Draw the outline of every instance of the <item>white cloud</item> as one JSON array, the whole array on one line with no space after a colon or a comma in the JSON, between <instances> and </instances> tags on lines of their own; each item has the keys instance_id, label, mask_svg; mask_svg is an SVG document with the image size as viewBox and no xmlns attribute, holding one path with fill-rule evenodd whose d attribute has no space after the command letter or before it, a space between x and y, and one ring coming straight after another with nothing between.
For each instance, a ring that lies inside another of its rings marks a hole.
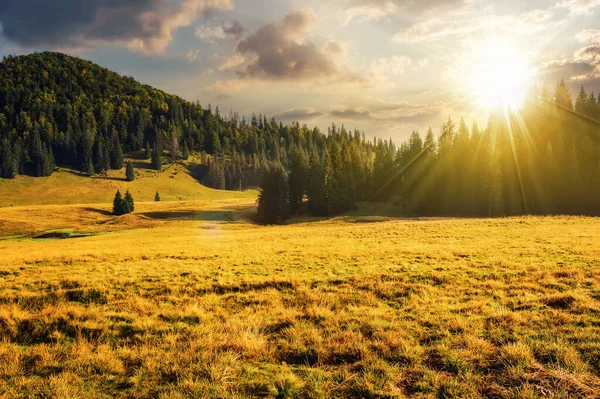
<instances>
[{"instance_id":1,"label":"white cloud","mask_svg":"<svg viewBox=\"0 0 600 399\"><path fill-rule=\"evenodd\" d=\"M219 71L225 71L233 69L245 63L246 62L246 58L238 54L235 54L225 60L219 67Z\"/></svg>"},{"instance_id":2,"label":"white cloud","mask_svg":"<svg viewBox=\"0 0 600 399\"><path fill-rule=\"evenodd\" d=\"M371 71L378 76L386 76L395 75L396 77L400 76L404 76L409 69L412 65L412 58L405 56L393 56L391 57L382 57L375 60L371 63Z\"/></svg>"},{"instance_id":3,"label":"white cloud","mask_svg":"<svg viewBox=\"0 0 600 399\"><path fill-rule=\"evenodd\" d=\"M557 4L558 7L567 8L571 14L580 15L588 15L592 13L596 7L600 6L600 0L565 0Z\"/></svg>"},{"instance_id":4,"label":"white cloud","mask_svg":"<svg viewBox=\"0 0 600 399\"><path fill-rule=\"evenodd\" d=\"M418 23L396 34L394 41L408 43L416 43L437 41L450 36L465 36L487 30L521 35L538 33L556 26L562 22L553 21L553 13L548 10L541 10L537 9L518 15L491 15L462 20L445 20L437 18L429 19Z\"/></svg>"}]
</instances>

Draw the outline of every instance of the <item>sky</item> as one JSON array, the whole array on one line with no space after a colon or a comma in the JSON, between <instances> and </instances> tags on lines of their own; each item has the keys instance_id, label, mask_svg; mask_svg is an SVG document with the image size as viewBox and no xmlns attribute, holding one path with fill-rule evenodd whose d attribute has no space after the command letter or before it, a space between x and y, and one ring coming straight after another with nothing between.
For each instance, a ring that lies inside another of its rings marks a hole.
<instances>
[{"instance_id":1,"label":"sky","mask_svg":"<svg viewBox=\"0 0 600 399\"><path fill-rule=\"evenodd\" d=\"M110 69L189 100L220 107L221 113L227 115L230 109L244 115L261 114L289 123L296 121L325 130L331 123L351 129L358 128L371 137L406 139L414 129L423 132L431 125L436 131L447 117L484 122L487 109L481 98L490 89L513 88L509 72L516 63L522 64L528 79L519 76L518 86L540 85L555 86L560 79L565 79L575 94L580 85L600 93L600 0L502 1L476 0L55 0L1 0L0 5L0 54L23 54L47 50L60 51L88 59Z\"/></svg>"}]
</instances>

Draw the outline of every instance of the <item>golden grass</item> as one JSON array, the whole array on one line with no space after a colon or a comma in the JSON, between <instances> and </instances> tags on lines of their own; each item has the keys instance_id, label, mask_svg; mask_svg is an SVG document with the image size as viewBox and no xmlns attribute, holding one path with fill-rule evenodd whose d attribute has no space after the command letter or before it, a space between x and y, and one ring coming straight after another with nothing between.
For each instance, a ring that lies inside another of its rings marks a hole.
<instances>
[{"instance_id":1,"label":"golden grass","mask_svg":"<svg viewBox=\"0 0 600 399\"><path fill-rule=\"evenodd\" d=\"M572 217L477 220L406 220L349 216L328 221L302 222L280 227L260 227L246 221L254 200L233 199L221 201L189 201L166 203L140 203L134 214L115 218L104 213L109 205L28 207L0 209L1 236L32 235L52 229L102 233L91 237L57 240L13 239L0 241L0 397L122 398L236 398L259 397L290 398L399 398L403 397L580 398L597 397L600 387L600 220Z\"/></svg>"},{"instance_id":2,"label":"golden grass","mask_svg":"<svg viewBox=\"0 0 600 399\"><path fill-rule=\"evenodd\" d=\"M149 160L134 160L136 179L132 182L125 182L125 168L119 171L109 171L106 176L95 176L91 178L71 169L61 168L50 177L40 178L19 175L14 179L0 179L0 207L31 205L112 203L116 191L129 189L136 201L153 201L157 190L164 201L201 200L212 200L238 198L255 199L257 194L255 190L251 190L244 192L230 192L211 189L202 185L189 174L188 167L193 161L165 165L160 172L151 170Z\"/></svg>"}]
</instances>

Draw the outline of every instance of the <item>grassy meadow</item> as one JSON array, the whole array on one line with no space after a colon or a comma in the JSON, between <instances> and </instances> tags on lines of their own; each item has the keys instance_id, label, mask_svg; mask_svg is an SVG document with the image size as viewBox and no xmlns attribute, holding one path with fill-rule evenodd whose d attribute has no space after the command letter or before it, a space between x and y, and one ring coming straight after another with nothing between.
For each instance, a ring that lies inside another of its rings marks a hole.
<instances>
[{"instance_id":1,"label":"grassy meadow","mask_svg":"<svg viewBox=\"0 0 600 399\"><path fill-rule=\"evenodd\" d=\"M406 219L384 216L366 216L359 212L329 220L300 219L282 227L261 227L251 222L256 193L228 193L205 189L179 168L177 175L167 169L160 174L147 171L132 183L80 177L64 170L47 179L0 181L0 352L0 398L409 398L591 398L600 396L600 220L580 217L531 217L500 219ZM112 195L117 188L129 187L137 201L135 213L117 218L110 215ZM156 189L167 202L150 202ZM39 196L46 186L56 187L53 195ZM19 198L19 204L10 205L8 198Z\"/></svg>"}]
</instances>

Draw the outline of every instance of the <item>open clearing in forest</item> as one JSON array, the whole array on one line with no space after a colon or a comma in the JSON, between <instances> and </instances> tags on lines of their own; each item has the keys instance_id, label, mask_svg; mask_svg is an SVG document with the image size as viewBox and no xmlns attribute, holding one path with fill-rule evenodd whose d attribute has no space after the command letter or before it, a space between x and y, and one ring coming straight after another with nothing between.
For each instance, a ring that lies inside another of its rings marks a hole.
<instances>
[{"instance_id":1,"label":"open clearing in forest","mask_svg":"<svg viewBox=\"0 0 600 399\"><path fill-rule=\"evenodd\" d=\"M50 205L0 208L0 343L0 397L154 398L241 397L381 398L404 397L593 397L600 392L600 220L593 218L565 217L492 219L406 220L383 217L346 216L327 221L298 222L279 227L259 227L248 220L254 205L253 197L209 201L139 202L133 215L111 217L109 205ZM50 232L87 235L73 239L30 238Z\"/></svg>"}]
</instances>

